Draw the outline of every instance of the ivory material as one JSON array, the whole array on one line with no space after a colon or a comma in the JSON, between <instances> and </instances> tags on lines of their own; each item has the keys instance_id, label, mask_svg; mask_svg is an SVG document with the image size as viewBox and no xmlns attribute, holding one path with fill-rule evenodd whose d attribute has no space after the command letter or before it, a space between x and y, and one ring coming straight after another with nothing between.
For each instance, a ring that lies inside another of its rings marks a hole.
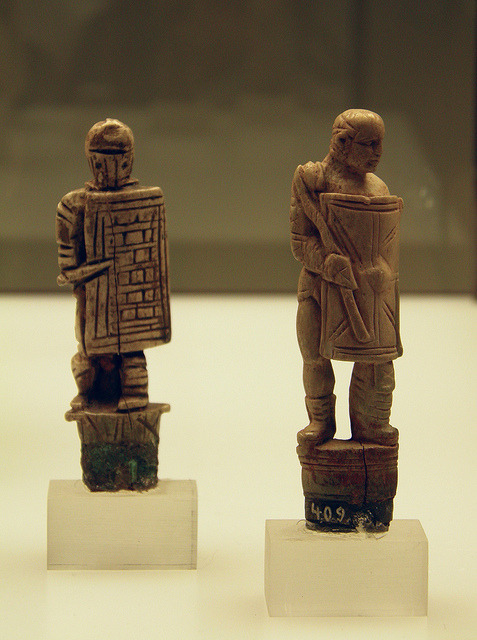
<instances>
[{"instance_id":1,"label":"ivory material","mask_svg":"<svg viewBox=\"0 0 477 640\"><path fill-rule=\"evenodd\" d=\"M329 152L322 162L310 162L298 166L293 177L290 210L291 247L294 256L302 265L298 287L297 336L303 360L303 379L309 424L298 432L298 453L303 469L303 487L306 500L305 515L308 522L318 528L326 526L312 511L323 508L334 509L341 513L333 527L342 529L359 528L358 523L367 522L366 530L376 532L386 530L392 518L394 496L396 491L398 430L389 423L393 392L395 385L393 360L402 355L399 325L399 224L403 205L401 197L391 195L387 186L374 172L380 160L384 135L384 123L378 114L362 109L348 109L334 120ZM335 442L334 456L323 467L321 445L333 440L336 430L333 360L353 361L354 365L349 391L349 410L352 441L362 446L365 442L379 445L385 464L377 462L384 475L376 485L373 499L368 493L366 470L357 473L346 463L350 452L347 444ZM364 508L356 512L353 501L341 501L341 495L351 493L364 493ZM314 490L309 492L310 464L312 471ZM317 489L323 483L332 485L332 491ZM316 482L315 469L320 469Z\"/></svg>"},{"instance_id":2,"label":"ivory material","mask_svg":"<svg viewBox=\"0 0 477 640\"><path fill-rule=\"evenodd\" d=\"M69 421L77 420L82 446L81 464L85 483L92 491L143 490L157 485L159 416L170 407L165 403L149 405L147 364L144 349L167 343L171 339L167 237L163 191L158 187L142 187L131 175L134 156L134 137L129 127L120 121L108 118L93 125L86 136L85 149L93 180L65 195L57 206L56 233L60 273L57 279L59 285L72 285L76 303L75 333L79 349L72 359L72 369L78 390L65 417Z\"/></svg>"},{"instance_id":3,"label":"ivory material","mask_svg":"<svg viewBox=\"0 0 477 640\"><path fill-rule=\"evenodd\" d=\"M48 537L47 569L195 569L197 564L197 489L195 480L160 480L157 487L146 492L119 491L114 493L106 492L90 492L80 480L51 480L49 485L47 529Z\"/></svg>"},{"instance_id":4,"label":"ivory material","mask_svg":"<svg viewBox=\"0 0 477 640\"><path fill-rule=\"evenodd\" d=\"M267 520L265 546L265 594L269 616L427 616L428 586L428 541L419 520L394 520L386 534L344 533L323 533L306 529L305 521L287 520Z\"/></svg>"}]
</instances>

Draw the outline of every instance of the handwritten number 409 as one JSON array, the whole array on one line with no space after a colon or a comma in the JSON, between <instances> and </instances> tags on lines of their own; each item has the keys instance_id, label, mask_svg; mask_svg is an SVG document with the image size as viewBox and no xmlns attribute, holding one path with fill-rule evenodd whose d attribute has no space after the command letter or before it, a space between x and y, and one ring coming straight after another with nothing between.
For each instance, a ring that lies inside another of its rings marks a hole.
<instances>
[{"instance_id":1,"label":"handwritten number 409","mask_svg":"<svg viewBox=\"0 0 477 640\"><path fill-rule=\"evenodd\" d=\"M336 520L341 523L344 520L346 513L345 509L341 506L337 507L334 515L333 510L328 504L321 510L319 506L312 504L311 511L318 521L332 522Z\"/></svg>"}]
</instances>

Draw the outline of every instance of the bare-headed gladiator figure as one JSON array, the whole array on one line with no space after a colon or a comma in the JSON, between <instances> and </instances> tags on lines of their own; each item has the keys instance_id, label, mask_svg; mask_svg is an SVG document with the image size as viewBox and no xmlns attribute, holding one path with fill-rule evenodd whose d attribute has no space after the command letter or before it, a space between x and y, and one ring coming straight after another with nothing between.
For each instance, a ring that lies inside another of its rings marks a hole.
<instances>
[{"instance_id":1,"label":"bare-headed gladiator figure","mask_svg":"<svg viewBox=\"0 0 477 640\"><path fill-rule=\"evenodd\" d=\"M381 157L384 125L379 115L367 110L351 109L338 116L334 122L329 152L323 161L298 166L293 179L290 216L292 249L295 257L303 266L299 280L298 295L297 335L304 364L303 376L309 424L298 433L298 442L320 444L333 438L336 430L335 413L334 376L331 359L354 361L350 390L351 439L385 445L397 445L398 431L389 424L394 378L393 359L402 354L398 323L397 239L401 199L389 195L387 185L373 173Z\"/></svg>"}]
</instances>

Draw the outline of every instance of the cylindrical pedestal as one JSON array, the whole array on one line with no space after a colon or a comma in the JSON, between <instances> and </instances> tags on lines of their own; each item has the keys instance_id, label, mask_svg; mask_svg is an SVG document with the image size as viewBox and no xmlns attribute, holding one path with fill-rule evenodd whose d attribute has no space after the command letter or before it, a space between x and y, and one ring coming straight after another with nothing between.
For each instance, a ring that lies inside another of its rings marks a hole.
<instances>
[{"instance_id":1,"label":"cylindrical pedestal","mask_svg":"<svg viewBox=\"0 0 477 640\"><path fill-rule=\"evenodd\" d=\"M362 528L368 531L386 531L392 519L393 501L397 486L397 468L398 446L386 446L352 441L332 440L320 445L298 445L297 451L302 467L302 480L305 499L305 517L309 528L320 530L351 530Z\"/></svg>"},{"instance_id":2,"label":"cylindrical pedestal","mask_svg":"<svg viewBox=\"0 0 477 640\"><path fill-rule=\"evenodd\" d=\"M170 410L169 404L149 404L145 409L123 413L115 411L110 412L72 411L67 413L66 417L68 421L76 420L82 445L81 452L81 464L83 472L83 481L91 491L146 490L157 485L159 431L161 414Z\"/></svg>"}]
</instances>

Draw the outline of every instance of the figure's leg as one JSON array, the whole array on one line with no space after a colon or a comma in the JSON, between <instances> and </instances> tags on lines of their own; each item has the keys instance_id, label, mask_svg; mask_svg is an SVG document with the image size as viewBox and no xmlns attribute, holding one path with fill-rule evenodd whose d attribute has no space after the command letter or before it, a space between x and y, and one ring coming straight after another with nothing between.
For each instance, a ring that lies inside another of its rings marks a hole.
<instances>
[{"instance_id":1,"label":"figure's leg","mask_svg":"<svg viewBox=\"0 0 477 640\"><path fill-rule=\"evenodd\" d=\"M74 295L76 299L75 333L78 344L78 352L73 357L71 361L71 366L74 378L78 388L78 395L72 400L70 404L73 410L80 410L84 408L88 402L88 396L93 388L97 372L97 367L94 361L86 355L84 341L86 295L84 285L80 285L74 288Z\"/></svg>"},{"instance_id":2,"label":"figure's leg","mask_svg":"<svg viewBox=\"0 0 477 640\"><path fill-rule=\"evenodd\" d=\"M74 355L71 361L72 370L78 389L78 395L69 403L74 410L79 410L85 407L88 401L88 394L92 391L97 371L97 367L93 360L80 351Z\"/></svg>"},{"instance_id":3,"label":"figure's leg","mask_svg":"<svg viewBox=\"0 0 477 640\"><path fill-rule=\"evenodd\" d=\"M310 422L308 426L297 433L299 443L310 441L318 444L333 438L336 429L335 422L335 397L333 393L335 380L331 362L320 355L319 348L321 329L321 309L314 298L310 297L299 302L297 317L297 336L304 363L303 372L303 380L306 397L305 402Z\"/></svg>"},{"instance_id":4,"label":"figure's leg","mask_svg":"<svg viewBox=\"0 0 477 640\"><path fill-rule=\"evenodd\" d=\"M143 351L127 353L122 354L122 361L120 370L121 386L121 396L118 405L118 411L127 411L133 409L145 408L148 404L148 376L147 372L146 359Z\"/></svg>"},{"instance_id":5,"label":"figure's leg","mask_svg":"<svg viewBox=\"0 0 477 640\"><path fill-rule=\"evenodd\" d=\"M73 294L76 299L75 328L75 336L78 343L78 352L81 354L86 355L85 339L86 309L86 290L84 285L79 285L74 288Z\"/></svg>"},{"instance_id":6,"label":"figure's leg","mask_svg":"<svg viewBox=\"0 0 477 640\"><path fill-rule=\"evenodd\" d=\"M395 387L393 362L389 361L379 364L356 362L354 366L350 387L350 413L352 437L353 440L385 445L394 445L398 443L398 430L389 424L392 400L392 393Z\"/></svg>"}]
</instances>

